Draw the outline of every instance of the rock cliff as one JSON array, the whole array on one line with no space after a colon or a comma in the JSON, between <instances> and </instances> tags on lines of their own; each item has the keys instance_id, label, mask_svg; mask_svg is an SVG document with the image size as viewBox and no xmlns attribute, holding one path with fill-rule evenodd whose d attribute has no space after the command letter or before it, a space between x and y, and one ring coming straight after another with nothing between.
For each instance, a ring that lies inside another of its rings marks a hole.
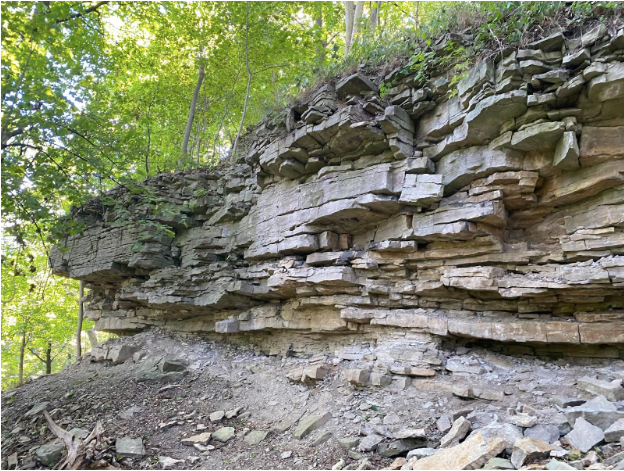
<instances>
[{"instance_id":1,"label":"rock cliff","mask_svg":"<svg viewBox=\"0 0 624 471\"><path fill-rule=\"evenodd\" d=\"M267 353L306 354L336 348L341 359L374 360L379 371L403 374L440 362L436 352L446 342L476 342L515 352L624 357L624 29L614 34L601 25L583 34L554 34L519 49L508 48L474 66L456 85L451 71L437 71L424 83L417 74L398 70L385 78L381 92L377 80L357 73L326 85L292 107L283 123L256 127L243 159L216 168L160 175L142 183L143 193L122 187L107 195L117 206L95 199L72 215L86 226L82 234L69 237L50 254L55 273L85 281L91 290L86 313L100 330L127 334L153 328L221 336L233 342L254 344Z\"/></svg>"}]
</instances>

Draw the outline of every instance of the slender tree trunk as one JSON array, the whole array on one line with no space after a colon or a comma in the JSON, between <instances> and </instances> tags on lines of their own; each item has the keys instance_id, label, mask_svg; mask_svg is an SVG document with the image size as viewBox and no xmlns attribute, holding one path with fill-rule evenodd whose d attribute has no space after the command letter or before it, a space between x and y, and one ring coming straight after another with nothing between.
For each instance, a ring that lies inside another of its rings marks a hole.
<instances>
[{"instance_id":1,"label":"slender tree trunk","mask_svg":"<svg viewBox=\"0 0 624 471\"><path fill-rule=\"evenodd\" d=\"M360 33L364 5L364 1L357 1L355 7L353 25L353 34L351 44L353 44L360 39L358 37Z\"/></svg>"},{"instance_id":2,"label":"slender tree trunk","mask_svg":"<svg viewBox=\"0 0 624 471\"><path fill-rule=\"evenodd\" d=\"M252 74L249 63L249 43L248 38L249 34L249 0L246 3L246 22L245 49L245 61L248 74L246 93L244 103L243 110L239 127L234 143L231 155L234 159L238 145L242 131L246 114L249 96L251 82L252 78Z\"/></svg>"},{"instance_id":3,"label":"slender tree trunk","mask_svg":"<svg viewBox=\"0 0 624 471\"><path fill-rule=\"evenodd\" d=\"M91 348L92 349L99 346L99 342L97 338L96 332L91 328L87 332Z\"/></svg>"},{"instance_id":4,"label":"slender tree trunk","mask_svg":"<svg viewBox=\"0 0 624 471\"><path fill-rule=\"evenodd\" d=\"M76 336L77 359L79 359L82 355L81 335L82 331L82 327L84 312L84 285L83 281L79 281L79 303L78 316Z\"/></svg>"},{"instance_id":5,"label":"slender tree trunk","mask_svg":"<svg viewBox=\"0 0 624 471\"><path fill-rule=\"evenodd\" d=\"M353 1L345 1L345 24L346 28L345 39L345 50L344 52L345 58L349 55L353 34L353 27L355 7Z\"/></svg>"},{"instance_id":6,"label":"slender tree trunk","mask_svg":"<svg viewBox=\"0 0 624 471\"><path fill-rule=\"evenodd\" d=\"M191 103L189 113L188 119L182 146L182 152L185 156L188 152L188 146L197 104L198 99L201 87L205 74L204 64L201 56L202 54L202 48L200 47L200 59L198 78Z\"/></svg>"},{"instance_id":7,"label":"slender tree trunk","mask_svg":"<svg viewBox=\"0 0 624 471\"><path fill-rule=\"evenodd\" d=\"M46 375L50 375L52 372L52 342L48 341L46 352L45 360L46 370Z\"/></svg>"},{"instance_id":8,"label":"slender tree trunk","mask_svg":"<svg viewBox=\"0 0 624 471\"><path fill-rule=\"evenodd\" d=\"M230 103L234 96L235 88L241 71L240 67L234 80L230 94L226 103L223 114L220 121L218 128L215 134L212 146L212 154L211 158L213 162L216 161L217 154L216 151L216 147L219 136L225 120L228 114L228 110Z\"/></svg>"},{"instance_id":9,"label":"slender tree trunk","mask_svg":"<svg viewBox=\"0 0 624 471\"><path fill-rule=\"evenodd\" d=\"M420 2L418 1L416 1L416 6L414 19L415 23L415 32L417 36L419 33L419 6Z\"/></svg>"},{"instance_id":10,"label":"slender tree trunk","mask_svg":"<svg viewBox=\"0 0 624 471\"><path fill-rule=\"evenodd\" d=\"M377 27L379 20L379 12L381 4L381 1L377 1L373 7L371 8L370 19L369 25L370 35L374 37L374 34L377 28Z\"/></svg>"},{"instance_id":11,"label":"slender tree trunk","mask_svg":"<svg viewBox=\"0 0 624 471\"><path fill-rule=\"evenodd\" d=\"M315 23L319 32L319 38L315 47L316 53L320 64L324 63L326 56L326 52L327 42L322 39L323 18L322 13L322 6L319 6L319 14L315 19Z\"/></svg>"},{"instance_id":12,"label":"slender tree trunk","mask_svg":"<svg viewBox=\"0 0 624 471\"><path fill-rule=\"evenodd\" d=\"M22 333L22 336L20 348L20 352L18 370L18 386L22 386L24 383L24 361L26 345L26 332L25 327Z\"/></svg>"}]
</instances>

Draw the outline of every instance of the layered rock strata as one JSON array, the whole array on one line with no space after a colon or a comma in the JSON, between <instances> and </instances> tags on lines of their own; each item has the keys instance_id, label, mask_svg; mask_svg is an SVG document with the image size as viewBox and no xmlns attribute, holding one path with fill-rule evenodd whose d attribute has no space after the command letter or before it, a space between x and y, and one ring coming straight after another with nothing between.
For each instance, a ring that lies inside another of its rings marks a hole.
<instances>
[{"instance_id":1,"label":"layered rock strata","mask_svg":"<svg viewBox=\"0 0 624 471\"><path fill-rule=\"evenodd\" d=\"M511 346L517 351L624 357L624 30L612 34L601 25L581 36L558 33L519 49L507 49L473 67L454 87L452 72L440 72L424 83L403 70L388 75L381 94L376 81L358 73L324 86L289 110L286 121L275 127L263 125L254 130L247 154L235 164L158 176L141 184L157 205L145 204L145 198L124 188L110 193L131 217L97 199L73 213L87 227L82 234L69 237L51 253L51 263L55 273L85 281L90 290L87 312L97 329L126 334L154 327L176 331L214 333L238 342L253 342L269 353L302 353L338 347L345 359L360 360L372 355L381 364L415 368L437 363L436 349L444 339L467 339Z\"/></svg>"}]
</instances>

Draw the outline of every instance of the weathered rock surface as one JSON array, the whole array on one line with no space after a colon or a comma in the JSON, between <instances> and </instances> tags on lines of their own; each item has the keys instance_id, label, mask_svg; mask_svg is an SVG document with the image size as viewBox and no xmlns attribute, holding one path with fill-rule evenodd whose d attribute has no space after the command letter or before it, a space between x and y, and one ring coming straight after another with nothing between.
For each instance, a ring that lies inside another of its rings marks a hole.
<instances>
[{"instance_id":1,"label":"weathered rock surface","mask_svg":"<svg viewBox=\"0 0 624 471\"><path fill-rule=\"evenodd\" d=\"M347 380L358 387L407 384L429 369L442 338L475 340L529 353L619 358L624 357L624 148L623 137L624 70L620 39L605 29L591 33L594 47L561 34L475 65L452 94L444 74L421 83L412 76L388 78L389 92L381 97L377 83L359 72L322 88L290 109L288 124L261 124L248 136L249 146L235 163L225 163L213 169L159 175L141 184L150 198L120 188L110 193L106 204L98 198L72 213L75 220L86 225L82 233L70 236L50 254L54 273L83 280L90 289L86 313L99 330L127 334L153 328L226 337L236 343L252 343L268 354L306 354L332 348L339 349L357 339L374 347L367 352L376 358L364 369L361 355L346 355L343 359L355 362ZM153 364L137 373L139 381L178 381L187 370L165 372L162 364ZM309 369L294 370L291 379L298 382L322 381L332 369L320 363ZM132 352L93 351L94 357L115 362L128 361ZM471 389L471 396L501 401L503 392ZM394 346L398 329L415 338ZM451 360L446 369L462 374Z\"/></svg>"},{"instance_id":2,"label":"weathered rock surface","mask_svg":"<svg viewBox=\"0 0 624 471\"><path fill-rule=\"evenodd\" d=\"M480 468L491 458L496 456L506 448L506 441L497 438L491 439L485 439L481 434L477 433L462 443L454 447L443 449L428 457L419 459L413 458L407 463L408 469L421 470L453 470L476 469Z\"/></svg>"}]
</instances>

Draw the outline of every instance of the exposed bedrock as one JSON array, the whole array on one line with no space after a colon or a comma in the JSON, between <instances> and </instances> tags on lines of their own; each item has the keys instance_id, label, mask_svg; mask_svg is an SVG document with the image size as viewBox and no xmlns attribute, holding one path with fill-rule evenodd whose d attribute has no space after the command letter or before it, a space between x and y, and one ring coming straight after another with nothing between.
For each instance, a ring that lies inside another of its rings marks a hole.
<instances>
[{"instance_id":1,"label":"exposed bedrock","mask_svg":"<svg viewBox=\"0 0 624 471\"><path fill-rule=\"evenodd\" d=\"M496 58L476 65L452 93L450 71L417 84L414 75L396 79L393 73L384 80L393 86L381 96L376 82L358 73L326 85L292 108L283 124L255 128L244 159L212 169L160 175L142 183L151 195L167 203L166 210L155 211L134 194L121 188L110 193L130 214L129 218L97 199L73 213L87 228L52 251L51 263L56 273L85 281L90 291L87 313L98 329L125 334L155 327L176 331L210 333L253 344L270 353L309 353L337 347L358 359L367 354L352 345L368 344L378 362L416 367L435 363L435 351L443 340L470 339L521 352L624 357L624 31L612 36L601 28L595 43L582 45L560 34L524 50L507 49Z\"/></svg>"}]
</instances>

